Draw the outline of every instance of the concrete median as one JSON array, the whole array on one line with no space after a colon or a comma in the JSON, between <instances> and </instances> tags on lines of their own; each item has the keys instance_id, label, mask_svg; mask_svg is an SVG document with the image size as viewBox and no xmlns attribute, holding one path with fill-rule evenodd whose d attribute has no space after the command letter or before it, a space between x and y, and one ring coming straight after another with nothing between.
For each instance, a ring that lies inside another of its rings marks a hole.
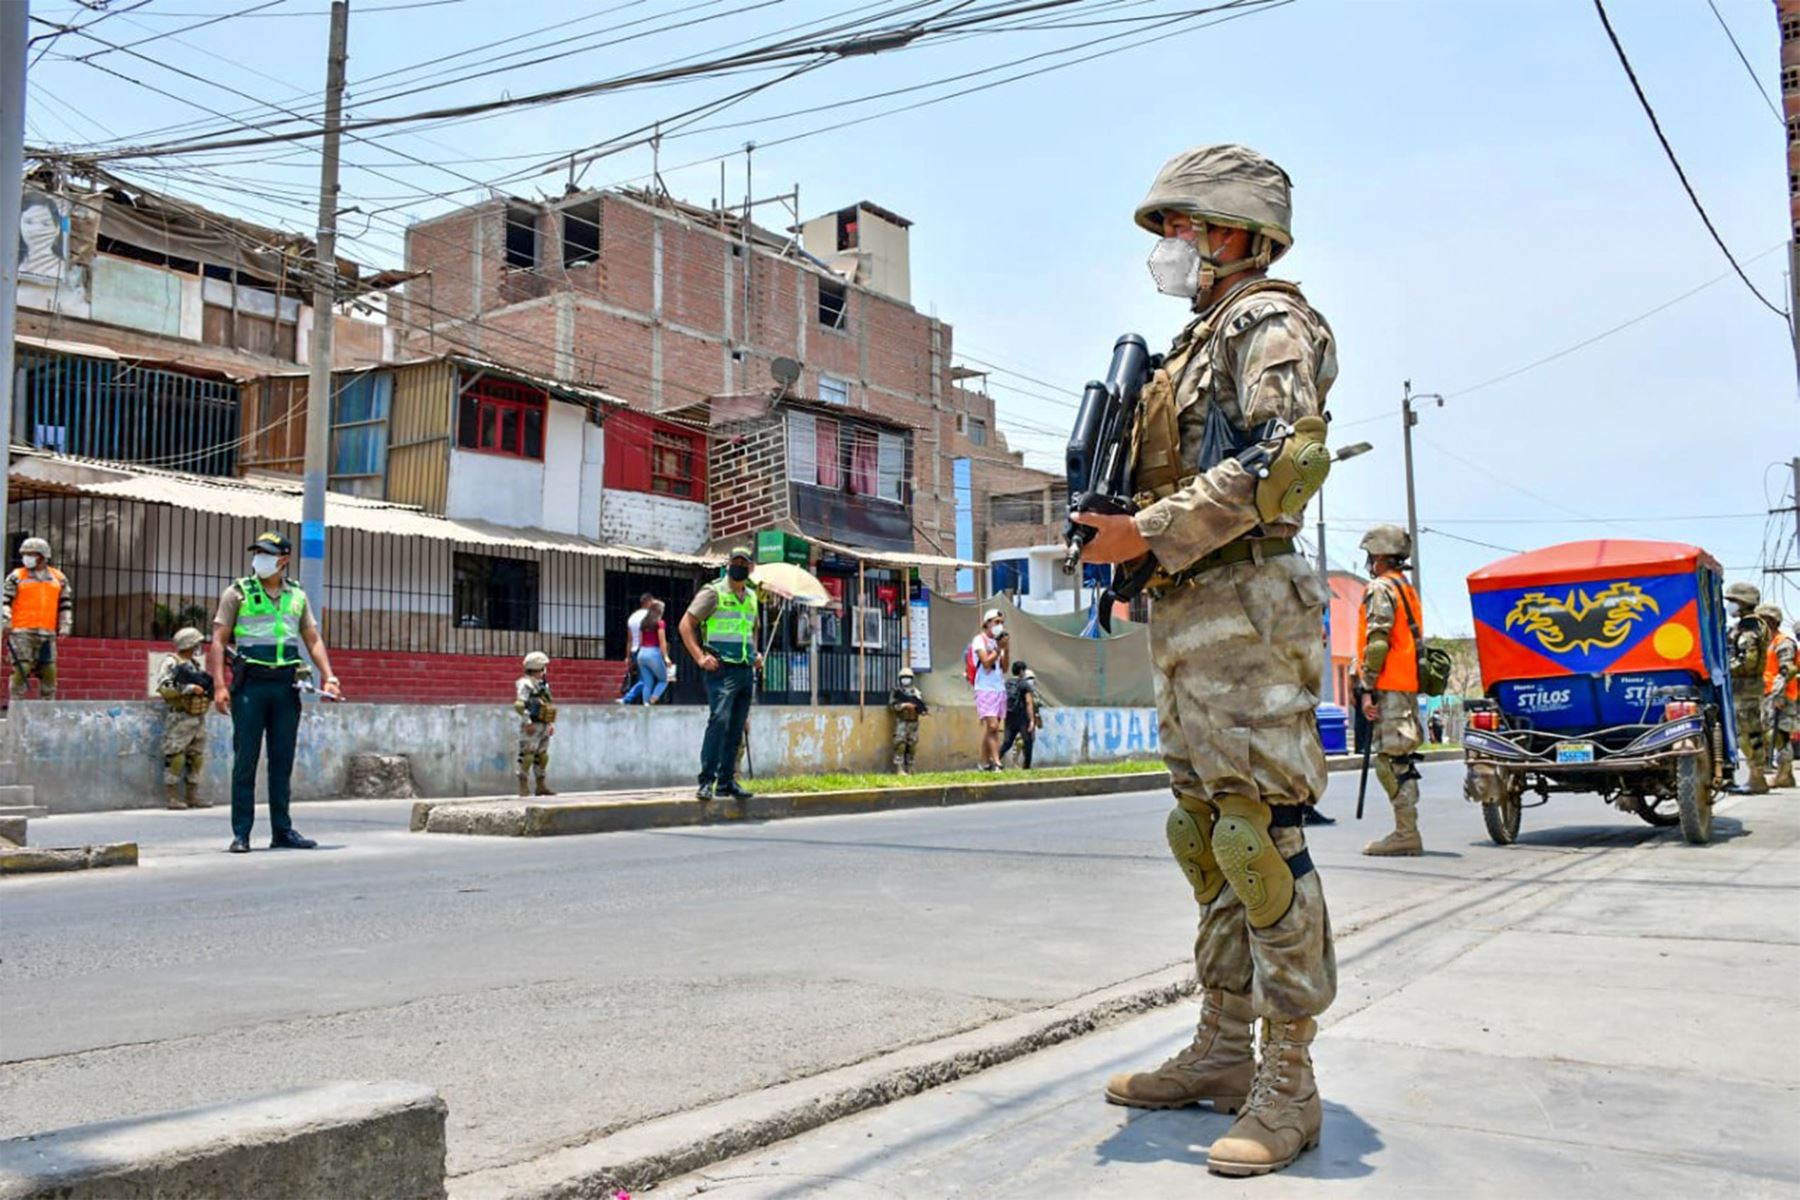
<instances>
[{"instance_id":1,"label":"concrete median","mask_svg":"<svg viewBox=\"0 0 1800 1200\"><path fill-rule=\"evenodd\" d=\"M386 1200L436 1200L444 1195L446 1105L434 1091L421 1085L393 1082L346 1082L178 1112L73 1127L0 1142L0 1200L199 1200L225 1196L254 1196L262 1200L304 1200L378 1196Z\"/></svg>"}]
</instances>

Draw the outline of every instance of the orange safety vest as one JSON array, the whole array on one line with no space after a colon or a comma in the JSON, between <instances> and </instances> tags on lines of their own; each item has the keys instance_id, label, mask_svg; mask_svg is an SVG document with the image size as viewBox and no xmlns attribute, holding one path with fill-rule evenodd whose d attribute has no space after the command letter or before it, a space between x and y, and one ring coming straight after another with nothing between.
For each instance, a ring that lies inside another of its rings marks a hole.
<instances>
[{"instance_id":1,"label":"orange safety vest","mask_svg":"<svg viewBox=\"0 0 1800 1200\"><path fill-rule=\"evenodd\" d=\"M1417 693L1419 689L1418 650L1407 613L1416 621L1420 603L1412 587L1398 571L1380 575L1365 591L1358 619L1358 663L1365 662L1368 637L1367 611L1370 592L1378 585L1384 582L1398 589L1395 618L1389 634L1389 651L1375 685L1376 690Z\"/></svg>"},{"instance_id":2,"label":"orange safety vest","mask_svg":"<svg viewBox=\"0 0 1800 1200\"><path fill-rule=\"evenodd\" d=\"M1771 641L1765 660L1764 679L1764 695L1774 692L1778 672L1777 647L1784 643L1791 643L1795 640L1784 633L1778 632ZM1785 698L1790 701L1800 700L1800 674L1788 680L1785 690Z\"/></svg>"},{"instance_id":3,"label":"orange safety vest","mask_svg":"<svg viewBox=\"0 0 1800 1200\"><path fill-rule=\"evenodd\" d=\"M11 606L13 629L57 632L60 602L65 582L63 574L54 567L47 567L51 580L33 579L25 568L19 567L12 573L16 583L16 594Z\"/></svg>"}]
</instances>

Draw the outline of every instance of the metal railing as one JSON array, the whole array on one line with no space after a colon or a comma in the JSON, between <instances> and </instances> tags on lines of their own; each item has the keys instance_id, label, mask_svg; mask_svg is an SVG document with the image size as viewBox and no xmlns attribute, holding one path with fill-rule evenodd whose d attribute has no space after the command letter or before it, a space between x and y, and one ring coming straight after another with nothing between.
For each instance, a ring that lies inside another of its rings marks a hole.
<instances>
[{"instance_id":1,"label":"metal railing","mask_svg":"<svg viewBox=\"0 0 1800 1200\"><path fill-rule=\"evenodd\" d=\"M21 420L13 432L17 441L69 455L159 467L204 475L225 476L235 474L240 439L239 386L233 382L136 364L126 360L103 359L20 346L18 354L18 403Z\"/></svg>"}]
</instances>

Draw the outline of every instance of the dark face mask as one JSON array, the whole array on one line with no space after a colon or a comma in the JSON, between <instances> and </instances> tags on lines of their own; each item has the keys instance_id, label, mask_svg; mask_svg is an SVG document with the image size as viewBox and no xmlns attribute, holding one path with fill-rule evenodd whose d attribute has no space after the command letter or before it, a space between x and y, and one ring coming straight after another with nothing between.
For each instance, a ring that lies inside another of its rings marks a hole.
<instances>
[{"instance_id":1,"label":"dark face mask","mask_svg":"<svg viewBox=\"0 0 1800 1200\"><path fill-rule=\"evenodd\" d=\"M751 571L747 565L733 563L728 567L728 578L735 582L742 582L748 579Z\"/></svg>"}]
</instances>

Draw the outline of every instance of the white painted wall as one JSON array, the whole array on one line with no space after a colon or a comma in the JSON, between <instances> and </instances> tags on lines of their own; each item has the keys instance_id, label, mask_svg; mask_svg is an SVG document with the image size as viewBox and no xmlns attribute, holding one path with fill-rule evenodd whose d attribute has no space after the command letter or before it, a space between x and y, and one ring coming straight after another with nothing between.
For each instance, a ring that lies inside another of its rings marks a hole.
<instances>
[{"instance_id":1,"label":"white painted wall","mask_svg":"<svg viewBox=\"0 0 1800 1200\"><path fill-rule=\"evenodd\" d=\"M635 546L686 553L698 553L704 548L709 532L709 513L705 504L642 492L613 489L605 492L601 508L600 539L610 544Z\"/></svg>"},{"instance_id":2,"label":"white painted wall","mask_svg":"<svg viewBox=\"0 0 1800 1200\"><path fill-rule=\"evenodd\" d=\"M524 459L452 448L446 499L446 516L482 520L518 528L540 527L544 516L545 464Z\"/></svg>"},{"instance_id":3,"label":"white painted wall","mask_svg":"<svg viewBox=\"0 0 1800 1200\"><path fill-rule=\"evenodd\" d=\"M561 532L597 537L600 524L600 502L603 443L602 429L588 421L581 406L551 400L547 416L542 484L539 500L541 517L528 523Z\"/></svg>"},{"instance_id":4,"label":"white painted wall","mask_svg":"<svg viewBox=\"0 0 1800 1200\"><path fill-rule=\"evenodd\" d=\"M992 552L989 559L990 564L1024 557L1030 561L1030 591L1018 598L1018 606L1026 612L1040 615L1072 612L1076 609L1079 575L1063 575L1061 568L1063 549L1059 546L1039 546Z\"/></svg>"}]
</instances>

